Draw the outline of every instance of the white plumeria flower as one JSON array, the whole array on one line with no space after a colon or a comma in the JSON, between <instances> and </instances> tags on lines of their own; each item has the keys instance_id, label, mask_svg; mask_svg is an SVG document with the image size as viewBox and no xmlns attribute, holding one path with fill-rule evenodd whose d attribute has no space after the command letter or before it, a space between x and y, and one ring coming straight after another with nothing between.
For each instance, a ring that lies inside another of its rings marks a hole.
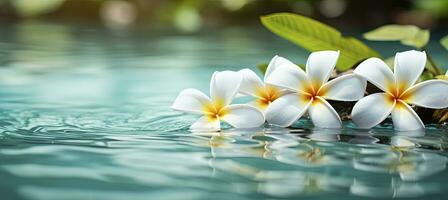
<instances>
[{"instance_id":1,"label":"white plumeria flower","mask_svg":"<svg viewBox=\"0 0 448 200\"><path fill-rule=\"evenodd\" d=\"M325 100L355 101L363 97L366 86L366 82L363 78L353 74L345 75L328 81L331 74L337 62L339 55L339 51L320 51L310 54L306 64L306 72L288 60L284 59L281 66L277 66L275 70L268 75L266 83L274 85L278 87L286 89L292 92L281 97L274 101L269 107L266 112L266 118L269 123L279 126L286 127L291 125L307 111L313 123L316 127L327 128L341 128L341 120L338 114L330 104Z\"/></svg>"},{"instance_id":2,"label":"white plumeria flower","mask_svg":"<svg viewBox=\"0 0 448 200\"><path fill-rule=\"evenodd\" d=\"M283 96L287 92L284 89L271 85L265 83L266 79L271 72L278 66L280 66L286 62L290 62L285 59L278 56L274 56L271 60L266 70L263 82L258 76L257 76L255 72L247 68L239 71L243 75L243 80L240 89L240 93L245 95L249 95L255 98L255 100L249 104L254 106L258 108L262 111L265 112L268 106L279 97Z\"/></svg>"},{"instance_id":3,"label":"white plumeria flower","mask_svg":"<svg viewBox=\"0 0 448 200\"><path fill-rule=\"evenodd\" d=\"M383 61L378 58L371 58L364 61L355 69L354 73L363 77L383 91L385 93L377 93L366 96L355 104L351 116L355 124L361 128L370 128L380 123L391 114L395 130L405 131L423 129L425 126L419 117L415 112L408 104L412 104L423 107L437 109L448 107L448 82L443 80L431 80L422 82L414 85L417 80L420 76L426 64L426 53L412 50L404 52L397 53L395 57L394 70L394 74L390 69Z\"/></svg>"},{"instance_id":4,"label":"white plumeria flower","mask_svg":"<svg viewBox=\"0 0 448 200\"><path fill-rule=\"evenodd\" d=\"M238 91L242 81L242 76L240 73L231 71L223 71L221 72L215 72L212 76L210 86L210 98L199 90L189 88L182 91L175 100L172 106L173 109L189 113L204 115L189 127L194 130L220 130L220 121L222 120L237 128L250 128L257 127L263 124L265 120L263 113L256 108L248 105L239 104L229 105Z\"/></svg>"}]
</instances>

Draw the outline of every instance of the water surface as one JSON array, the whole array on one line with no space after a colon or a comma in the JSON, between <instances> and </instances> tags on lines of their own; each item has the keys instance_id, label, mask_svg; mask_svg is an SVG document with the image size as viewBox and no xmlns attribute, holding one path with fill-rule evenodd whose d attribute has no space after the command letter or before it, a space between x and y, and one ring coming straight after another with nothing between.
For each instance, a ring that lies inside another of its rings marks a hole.
<instances>
[{"instance_id":1,"label":"water surface","mask_svg":"<svg viewBox=\"0 0 448 200\"><path fill-rule=\"evenodd\" d=\"M255 64L267 62L276 53L298 62L305 62L307 53L261 29L245 28L229 28L190 35L145 31L113 31L85 26L80 27L37 23L22 23L14 25L3 25L0 40L0 191L2 199L33 199L37 200L84 199L285 199L291 198L326 199L338 198L349 199L388 199L393 198L442 199L448 195L447 144L447 130L430 124L424 132L394 133L389 122L369 131L356 130L350 122L345 122L343 130L315 129L307 119L299 120L292 129L264 128L245 130L227 129L220 133L190 133L187 128L197 117L173 111L169 108L176 95L184 88L195 87L207 93L210 75L216 70L251 68L256 70Z\"/></svg>"}]
</instances>

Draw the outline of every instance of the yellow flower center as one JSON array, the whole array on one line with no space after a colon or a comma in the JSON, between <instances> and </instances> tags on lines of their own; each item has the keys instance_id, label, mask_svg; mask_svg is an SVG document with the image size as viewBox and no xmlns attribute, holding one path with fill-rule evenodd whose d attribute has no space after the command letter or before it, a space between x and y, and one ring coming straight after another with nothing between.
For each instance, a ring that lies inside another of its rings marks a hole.
<instances>
[{"instance_id":1,"label":"yellow flower center","mask_svg":"<svg viewBox=\"0 0 448 200\"><path fill-rule=\"evenodd\" d=\"M268 85L267 85L264 87L257 88L256 94L259 98L256 101L258 105L262 108L266 108L269 104L275 100L280 97L281 93L279 89L275 87Z\"/></svg>"},{"instance_id":2,"label":"yellow flower center","mask_svg":"<svg viewBox=\"0 0 448 200\"><path fill-rule=\"evenodd\" d=\"M389 103L394 103L400 101L398 100L405 102L411 98L412 94L411 92L406 92L407 87L406 87L405 83L389 83L388 86L387 91L390 91L386 94L389 94ZM397 108L399 108L403 105L396 103Z\"/></svg>"},{"instance_id":3,"label":"yellow flower center","mask_svg":"<svg viewBox=\"0 0 448 200\"><path fill-rule=\"evenodd\" d=\"M228 113L228 109L225 108L225 105L223 100L218 99L204 105L203 110L204 113L208 120L211 121L218 120L218 119L223 117Z\"/></svg>"},{"instance_id":4,"label":"yellow flower center","mask_svg":"<svg viewBox=\"0 0 448 200\"><path fill-rule=\"evenodd\" d=\"M313 83L309 84L303 84L302 89L303 87L302 91L304 95L303 99L300 99L305 102L311 101L314 103L318 102L316 101L315 101L317 96L324 96L327 91L327 89L323 87L321 87L321 85L317 83Z\"/></svg>"}]
</instances>

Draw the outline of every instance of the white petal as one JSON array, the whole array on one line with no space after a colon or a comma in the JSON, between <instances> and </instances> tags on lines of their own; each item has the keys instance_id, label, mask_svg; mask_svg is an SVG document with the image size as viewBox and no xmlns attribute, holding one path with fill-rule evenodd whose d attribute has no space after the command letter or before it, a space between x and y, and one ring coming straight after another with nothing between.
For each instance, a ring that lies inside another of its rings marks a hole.
<instances>
[{"instance_id":1,"label":"white petal","mask_svg":"<svg viewBox=\"0 0 448 200\"><path fill-rule=\"evenodd\" d=\"M299 119L306 111L309 106L311 102L307 97L301 94L293 93L291 94L287 94L277 99L269 105L266 111L266 120L271 124L283 127L289 126Z\"/></svg>"},{"instance_id":2,"label":"white petal","mask_svg":"<svg viewBox=\"0 0 448 200\"><path fill-rule=\"evenodd\" d=\"M394 87L390 87L395 84L395 79L393 73L384 61L378 58L369 58L358 65L358 66L354 71L354 73L361 76L382 90L391 94L395 94L395 91L389 91Z\"/></svg>"},{"instance_id":3,"label":"white petal","mask_svg":"<svg viewBox=\"0 0 448 200\"><path fill-rule=\"evenodd\" d=\"M358 75L352 74L348 74L350 75L345 75L334 79L326 83L319 91L319 95L326 99L344 101L355 101L361 99L364 95L366 87L366 80Z\"/></svg>"},{"instance_id":4,"label":"white petal","mask_svg":"<svg viewBox=\"0 0 448 200\"><path fill-rule=\"evenodd\" d=\"M262 112L264 113L266 111L267 107L268 106L264 106L259 103L257 99L254 100L247 103L247 104L258 109Z\"/></svg>"},{"instance_id":5,"label":"white petal","mask_svg":"<svg viewBox=\"0 0 448 200\"><path fill-rule=\"evenodd\" d=\"M247 68L246 68L239 71L242 75L242 82L239 91L241 93L253 96L258 97L257 91L262 88L264 88L264 84L261 80L256 74L255 72Z\"/></svg>"},{"instance_id":6,"label":"white petal","mask_svg":"<svg viewBox=\"0 0 448 200\"><path fill-rule=\"evenodd\" d=\"M210 102L210 99L205 94L198 90L189 88L182 91L181 92L177 97L174 102L172 106L172 109L187 112L199 114L203 114L204 113L203 109L206 104Z\"/></svg>"},{"instance_id":7,"label":"white petal","mask_svg":"<svg viewBox=\"0 0 448 200\"><path fill-rule=\"evenodd\" d=\"M309 86L310 86L306 73L299 67L295 65L296 66L285 65L281 65L276 68L273 72L272 71L268 77L267 75L265 82L272 85L292 91L306 91Z\"/></svg>"},{"instance_id":8,"label":"white petal","mask_svg":"<svg viewBox=\"0 0 448 200\"><path fill-rule=\"evenodd\" d=\"M382 122L386 118L388 117L395 105L395 101L393 100L391 96L385 93L376 93L365 97L358 101L354 106L352 110L351 115L352 120L358 127L363 128L370 128Z\"/></svg>"},{"instance_id":9,"label":"white petal","mask_svg":"<svg viewBox=\"0 0 448 200\"><path fill-rule=\"evenodd\" d=\"M330 104L324 99L320 97L316 97L309 107L309 114L314 125L314 126L322 128L341 128L341 120L338 114Z\"/></svg>"},{"instance_id":10,"label":"white petal","mask_svg":"<svg viewBox=\"0 0 448 200\"><path fill-rule=\"evenodd\" d=\"M396 102L396 105L392 111L392 118L395 131L396 130L402 131L406 131L424 129L425 127L423 123L419 117L411 107L404 102L400 100Z\"/></svg>"},{"instance_id":11,"label":"white petal","mask_svg":"<svg viewBox=\"0 0 448 200\"><path fill-rule=\"evenodd\" d=\"M220 123L219 119L212 119L206 116L202 116L194 123L190 126L190 129L197 131L216 131L220 130Z\"/></svg>"},{"instance_id":12,"label":"white petal","mask_svg":"<svg viewBox=\"0 0 448 200\"><path fill-rule=\"evenodd\" d=\"M440 80L428 80L430 81L425 81L415 85L408 89L403 95L403 99L408 103L423 107L436 109L440 109L448 107L448 81Z\"/></svg>"},{"instance_id":13,"label":"white petal","mask_svg":"<svg viewBox=\"0 0 448 200\"><path fill-rule=\"evenodd\" d=\"M252 128L261 126L265 121L264 115L261 111L254 107L247 105L237 104L233 104L235 105L230 105L224 108L228 110L228 112L222 118L222 119L231 125L236 128Z\"/></svg>"},{"instance_id":14,"label":"white petal","mask_svg":"<svg viewBox=\"0 0 448 200\"><path fill-rule=\"evenodd\" d=\"M277 55L273 57L268 65L268 66L265 73L264 80L265 82L267 78L275 69L276 69L281 66L282 67L293 68L297 68L298 66L285 58Z\"/></svg>"},{"instance_id":15,"label":"white petal","mask_svg":"<svg viewBox=\"0 0 448 200\"><path fill-rule=\"evenodd\" d=\"M222 102L223 105L228 105L232 101L240 87L242 81L242 77L241 73L236 72L232 71L223 71L221 72L216 72L212 75L210 87L210 93L211 97L214 102Z\"/></svg>"},{"instance_id":16,"label":"white petal","mask_svg":"<svg viewBox=\"0 0 448 200\"><path fill-rule=\"evenodd\" d=\"M319 52L314 52L309 55L306 65L306 72L309 78L313 83L317 84L318 87L322 86L325 82L327 82L333 70L336 65L339 55L339 51L317 51ZM319 88L315 88L316 90Z\"/></svg>"},{"instance_id":17,"label":"white petal","mask_svg":"<svg viewBox=\"0 0 448 200\"><path fill-rule=\"evenodd\" d=\"M426 62L426 54L427 53L413 50L405 51L406 52L397 53L395 57L394 70L395 77L397 86L400 86L400 89L403 91L413 85L417 80L420 76L424 69Z\"/></svg>"}]
</instances>

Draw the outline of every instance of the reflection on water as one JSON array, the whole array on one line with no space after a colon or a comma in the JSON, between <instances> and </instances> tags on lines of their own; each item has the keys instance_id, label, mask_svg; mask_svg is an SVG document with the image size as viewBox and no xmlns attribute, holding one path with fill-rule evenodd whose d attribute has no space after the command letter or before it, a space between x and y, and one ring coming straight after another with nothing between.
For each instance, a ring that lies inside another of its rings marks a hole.
<instances>
[{"instance_id":1,"label":"reflection on water","mask_svg":"<svg viewBox=\"0 0 448 200\"><path fill-rule=\"evenodd\" d=\"M355 129L351 123L347 121L343 130L319 129L313 128L310 121L305 119L298 122L291 129L263 128L244 130L229 129L219 133L190 133L187 128L196 118L170 110L169 106L179 91L186 87L195 87L206 91L210 74L215 70L236 69L263 62L274 54L284 55L300 62L306 58L306 54L282 41L271 37L269 33L256 33L242 29L226 29L222 31L196 35L157 34L137 31L129 32L114 32L86 27L75 28L58 25L32 23L16 25L0 31L0 166L0 191L5 199L155 199L222 199L331 198L356 199L368 197L375 198L396 198L443 199L447 194L447 131L430 125L425 131L394 133L388 123L369 131ZM274 41L269 43L259 41Z\"/></svg>"}]
</instances>

